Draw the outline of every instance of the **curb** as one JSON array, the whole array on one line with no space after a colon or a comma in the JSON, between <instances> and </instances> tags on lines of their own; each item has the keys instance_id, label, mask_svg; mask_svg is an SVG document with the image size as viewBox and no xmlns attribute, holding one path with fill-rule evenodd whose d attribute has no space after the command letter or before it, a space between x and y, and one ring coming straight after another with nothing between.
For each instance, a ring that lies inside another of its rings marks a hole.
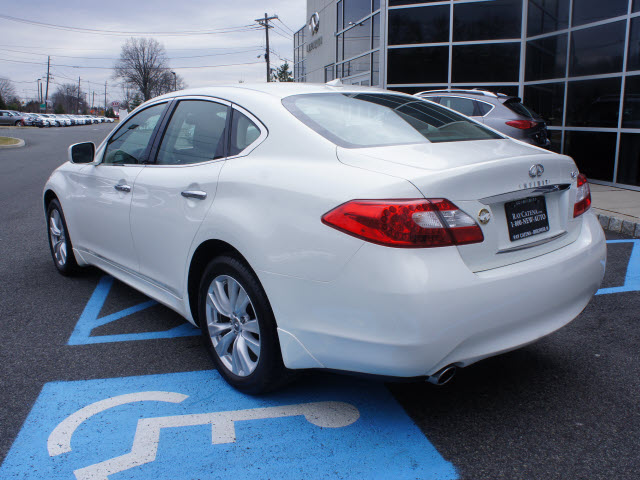
<instances>
[{"instance_id":1,"label":"curb","mask_svg":"<svg viewBox=\"0 0 640 480\"><path fill-rule=\"evenodd\" d=\"M598 219L603 229L627 235L636 238L640 238L640 222L636 222L620 218L615 216L597 213L596 214Z\"/></svg>"},{"instance_id":2,"label":"curb","mask_svg":"<svg viewBox=\"0 0 640 480\"><path fill-rule=\"evenodd\" d=\"M19 148L25 146L25 141L22 139L18 139L17 137L16 139L20 141L16 144L8 145L0 145L0 149L15 148ZM14 138L16 137L8 137L10 138Z\"/></svg>"}]
</instances>

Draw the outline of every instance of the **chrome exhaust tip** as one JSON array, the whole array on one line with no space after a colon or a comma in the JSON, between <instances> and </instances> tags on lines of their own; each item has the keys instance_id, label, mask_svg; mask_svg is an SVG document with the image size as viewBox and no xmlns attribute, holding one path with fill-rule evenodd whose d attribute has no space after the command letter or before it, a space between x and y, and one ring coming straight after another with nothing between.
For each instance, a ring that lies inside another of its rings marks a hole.
<instances>
[{"instance_id":1,"label":"chrome exhaust tip","mask_svg":"<svg viewBox=\"0 0 640 480\"><path fill-rule=\"evenodd\" d=\"M450 365L443 368L436 373L428 377L427 378L427 382L440 386L445 384L449 382L455 375L457 371L457 367L454 365Z\"/></svg>"}]
</instances>

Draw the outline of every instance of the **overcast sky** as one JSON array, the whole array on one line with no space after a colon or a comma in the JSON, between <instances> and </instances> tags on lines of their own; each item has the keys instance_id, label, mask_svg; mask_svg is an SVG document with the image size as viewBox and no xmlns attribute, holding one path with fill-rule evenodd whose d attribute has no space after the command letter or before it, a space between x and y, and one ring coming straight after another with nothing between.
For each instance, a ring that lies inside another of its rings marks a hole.
<instances>
[{"instance_id":1,"label":"overcast sky","mask_svg":"<svg viewBox=\"0 0 640 480\"><path fill-rule=\"evenodd\" d=\"M49 0L23 1L3 2L4 6L0 14L27 20L68 27L125 32L167 32L217 30L256 24L254 20L265 14L278 15L282 22L275 21L270 33L271 61L274 67L284 62L278 56L291 61L293 54L292 32L303 26L306 20L306 0L153 0ZM77 83L80 75L82 91L96 92L96 105L104 102L104 83L108 82L108 102L121 99L121 90L113 76L112 68L127 36L99 34L48 28L0 18L0 76L12 80L20 97L28 101L36 97L36 78L46 78L47 55L51 55L51 73L54 79L49 91L50 97L60 83ZM189 87L199 87L214 84L265 81L266 73L264 58L265 44L264 29L246 29L242 32L173 36L153 35L166 49L171 68L184 78ZM246 63L255 64L208 68L184 68Z\"/></svg>"}]
</instances>

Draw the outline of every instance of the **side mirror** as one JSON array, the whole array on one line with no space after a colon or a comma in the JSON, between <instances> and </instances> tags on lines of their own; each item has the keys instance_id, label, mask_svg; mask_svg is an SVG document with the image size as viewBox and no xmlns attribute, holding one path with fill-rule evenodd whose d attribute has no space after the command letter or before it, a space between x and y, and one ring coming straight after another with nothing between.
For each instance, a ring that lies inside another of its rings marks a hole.
<instances>
[{"instance_id":1,"label":"side mirror","mask_svg":"<svg viewBox=\"0 0 640 480\"><path fill-rule=\"evenodd\" d=\"M71 163L78 164L83 164L90 163L94 161L95 150L95 146L93 142L85 142L72 145L68 148L68 158Z\"/></svg>"}]
</instances>

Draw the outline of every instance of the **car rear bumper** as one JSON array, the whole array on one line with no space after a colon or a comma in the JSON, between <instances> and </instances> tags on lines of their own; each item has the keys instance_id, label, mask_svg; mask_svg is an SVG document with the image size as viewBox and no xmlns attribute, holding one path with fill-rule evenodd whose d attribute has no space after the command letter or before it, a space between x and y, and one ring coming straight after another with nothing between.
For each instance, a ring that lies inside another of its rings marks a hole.
<instances>
[{"instance_id":1,"label":"car rear bumper","mask_svg":"<svg viewBox=\"0 0 640 480\"><path fill-rule=\"evenodd\" d=\"M447 365L465 366L484 358L523 346L553 332L570 322L583 310L599 287L604 274L606 258L606 243L602 229L592 212L586 212L579 238L571 244L536 258L478 273L472 273L462 260L455 247L410 250L389 248L365 243L344 268L338 278L331 282L315 282L261 272L260 277L269 296L277 320L285 365L290 368L320 367L379 375L406 377L430 375Z\"/></svg>"}]
</instances>

